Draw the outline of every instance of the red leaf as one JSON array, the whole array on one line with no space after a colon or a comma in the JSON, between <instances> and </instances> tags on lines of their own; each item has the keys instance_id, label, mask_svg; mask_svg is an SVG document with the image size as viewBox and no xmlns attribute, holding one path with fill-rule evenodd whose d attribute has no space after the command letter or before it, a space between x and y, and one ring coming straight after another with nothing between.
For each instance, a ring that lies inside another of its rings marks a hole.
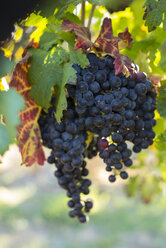
<instances>
[{"instance_id":1,"label":"red leaf","mask_svg":"<svg viewBox=\"0 0 166 248\"><path fill-rule=\"evenodd\" d=\"M161 84L162 76L158 75L151 74L153 75L150 75L148 79L157 87L161 87Z\"/></svg>"},{"instance_id":2,"label":"red leaf","mask_svg":"<svg viewBox=\"0 0 166 248\"><path fill-rule=\"evenodd\" d=\"M120 54L116 56L114 63L115 67L114 65L115 71L115 75L117 75L121 73L123 73L127 77L135 73L135 68L133 63L131 59L124 55L123 55Z\"/></svg>"},{"instance_id":3,"label":"red leaf","mask_svg":"<svg viewBox=\"0 0 166 248\"><path fill-rule=\"evenodd\" d=\"M131 35L129 31L128 32L128 28L126 28L124 32L118 34L118 36L122 41L123 39L124 43L123 48L127 46L133 47L132 46L132 44L131 43L133 39L132 40Z\"/></svg>"},{"instance_id":4,"label":"red leaf","mask_svg":"<svg viewBox=\"0 0 166 248\"><path fill-rule=\"evenodd\" d=\"M18 127L18 143L19 147L22 157L22 164L25 164L26 166L30 166L37 162L38 164L43 165L45 160L45 157L43 149L40 140L41 140L41 136L39 127L37 122L40 114L41 108L41 107L36 104L30 97L30 90L31 88L28 81L27 76L27 62L23 63L23 60L22 63L18 63L15 68L13 72L10 84L11 85L9 86L14 88L23 96L25 100L26 106L25 110L20 112L21 126Z\"/></svg>"},{"instance_id":5,"label":"red leaf","mask_svg":"<svg viewBox=\"0 0 166 248\"><path fill-rule=\"evenodd\" d=\"M119 51L120 49L119 45L119 41L123 41L123 46L127 45L131 46L131 43L132 39L130 33L128 32L128 28L123 32L119 34L119 37L115 37L113 34L112 26L112 22L110 18L105 18L102 25L100 33L98 37L94 43L91 42L90 37L89 31L87 28L79 26L78 24L72 23L72 22L68 20L64 20L62 26L63 26L62 30L74 31L77 37L77 43L75 49L77 49L81 48L85 51L89 48L94 48L97 52L109 54L116 60L114 61L115 67L115 73L116 75L120 73L122 73L128 76L133 74L135 69L132 66L132 60L131 60L126 56L124 56L120 55Z\"/></svg>"},{"instance_id":6,"label":"red leaf","mask_svg":"<svg viewBox=\"0 0 166 248\"><path fill-rule=\"evenodd\" d=\"M109 18L105 18L102 25L98 39L99 38L101 38L99 37L106 39L111 40L113 36L112 23L111 19Z\"/></svg>"},{"instance_id":7,"label":"red leaf","mask_svg":"<svg viewBox=\"0 0 166 248\"><path fill-rule=\"evenodd\" d=\"M159 87L160 89L161 85L162 76L158 75L155 75L153 74L148 77L148 78L152 83L153 84L152 91L154 91L157 95L159 93L158 90Z\"/></svg>"},{"instance_id":8,"label":"red leaf","mask_svg":"<svg viewBox=\"0 0 166 248\"><path fill-rule=\"evenodd\" d=\"M39 48L39 44L38 43L33 41L32 39L29 44L28 42L28 44L25 48L23 54L22 55L23 59L27 53L28 48L34 47L35 48Z\"/></svg>"},{"instance_id":9,"label":"red leaf","mask_svg":"<svg viewBox=\"0 0 166 248\"><path fill-rule=\"evenodd\" d=\"M112 26L112 22L111 19L107 18L105 18L103 22L101 30L99 35L95 42L95 45L98 51L100 51L109 54L114 57L119 53L118 44L118 43L120 40L120 38L116 37L113 36Z\"/></svg>"},{"instance_id":10,"label":"red leaf","mask_svg":"<svg viewBox=\"0 0 166 248\"><path fill-rule=\"evenodd\" d=\"M75 51L76 50L80 48L85 51L86 50L92 46L94 44L91 41L91 36L88 28L80 26L80 25L74 23L69 20L63 20L62 26L62 30L68 31L72 31L76 34L77 38L77 43L75 47Z\"/></svg>"}]
</instances>

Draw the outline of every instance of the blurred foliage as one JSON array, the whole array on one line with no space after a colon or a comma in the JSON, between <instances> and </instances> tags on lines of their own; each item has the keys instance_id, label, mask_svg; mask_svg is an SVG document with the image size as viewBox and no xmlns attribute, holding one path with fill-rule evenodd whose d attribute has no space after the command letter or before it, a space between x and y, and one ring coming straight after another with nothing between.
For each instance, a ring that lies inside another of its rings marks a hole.
<instances>
[{"instance_id":1,"label":"blurred foliage","mask_svg":"<svg viewBox=\"0 0 166 248\"><path fill-rule=\"evenodd\" d=\"M163 30L165 30L166 32L166 0L158 0L160 1L152 0L146 0L145 4L144 5L145 9L144 20L145 18L145 23L148 27L148 30L151 31L153 30L162 23L163 25Z\"/></svg>"},{"instance_id":2,"label":"blurred foliage","mask_svg":"<svg viewBox=\"0 0 166 248\"><path fill-rule=\"evenodd\" d=\"M0 192L0 241L1 247L6 248L16 247L23 248L43 248L47 247L52 248L56 247L71 248L83 247L92 248L110 247L127 248L165 248L166 236L165 238L166 226L165 224L166 216L165 210L166 206L165 196L161 197L156 195L150 205L146 205L140 202L136 197L130 198L125 198L123 190L123 186L112 187L108 184L103 186L97 184L91 188L91 195L94 201L94 207L91 214L89 223L81 225L74 219L69 218L67 214L67 199L64 193L63 189L58 188L55 178L51 175L53 174L52 167L48 165L38 168L32 167L30 170L24 167L19 168L16 166L18 151L13 149L5 157L11 156L8 162L12 159L13 165L4 162L6 168L0 168L1 183ZM93 173L95 174L95 168Z\"/></svg>"},{"instance_id":3,"label":"blurred foliage","mask_svg":"<svg viewBox=\"0 0 166 248\"><path fill-rule=\"evenodd\" d=\"M12 71L14 67L14 66L13 62L10 61L8 57L5 57L3 52L4 51L0 50L0 62L1 60L0 67L0 78L1 78L7 75L8 72L9 74L9 71Z\"/></svg>"},{"instance_id":4,"label":"blurred foliage","mask_svg":"<svg viewBox=\"0 0 166 248\"><path fill-rule=\"evenodd\" d=\"M1 136L0 143L0 154L4 154L5 151L8 150L10 144L14 142L16 137L17 137L17 132L16 127L20 124L19 113L24 107L24 101L21 95L19 95L14 89L10 89L6 92L2 91L0 91L0 118L2 118L2 123L0 123L0 138ZM2 117L3 115L3 119Z\"/></svg>"}]
</instances>

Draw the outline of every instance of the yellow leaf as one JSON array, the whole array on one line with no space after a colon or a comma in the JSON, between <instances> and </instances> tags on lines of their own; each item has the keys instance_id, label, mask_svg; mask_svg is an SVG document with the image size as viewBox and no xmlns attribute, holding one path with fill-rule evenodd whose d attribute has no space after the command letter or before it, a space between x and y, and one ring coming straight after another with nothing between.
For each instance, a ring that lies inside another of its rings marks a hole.
<instances>
[{"instance_id":1,"label":"yellow leaf","mask_svg":"<svg viewBox=\"0 0 166 248\"><path fill-rule=\"evenodd\" d=\"M88 137L86 141L86 147L88 148L92 140L93 140L94 134L90 133L92 132L87 131Z\"/></svg>"},{"instance_id":2,"label":"yellow leaf","mask_svg":"<svg viewBox=\"0 0 166 248\"><path fill-rule=\"evenodd\" d=\"M45 18L38 14L32 13L27 19L25 23L25 26L32 26L36 27L36 29L31 35L31 39L35 40L33 41L35 42L39 42L41 35L42 35L45 28L48 22L47 18Z\"/></svg>"}]
</instances>

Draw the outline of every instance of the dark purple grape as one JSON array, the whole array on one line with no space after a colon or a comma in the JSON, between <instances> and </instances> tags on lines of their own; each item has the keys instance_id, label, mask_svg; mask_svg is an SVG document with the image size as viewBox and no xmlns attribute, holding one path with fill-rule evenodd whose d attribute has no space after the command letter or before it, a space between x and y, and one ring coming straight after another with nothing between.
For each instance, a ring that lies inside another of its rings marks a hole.
<instances>
[{"instance_id":1,"label":"dark purple grape","mask_svg":"<svg viewBox=\"0 0 166 248\"><path fill-rule=\"evenodd\" d=\"M123 179L127 179L128 177L128 175L126 171L121 171L120 173L120 177Z\"/></svg>"},{"instance_id":2,"label":"dark purple grape","mask_svg":"<svg viewBox=\"0 0 166 248\"><path fill-rule=\"evenodd\" d=\"M108 141L105 139L101 139L98 141L98 145L101 150L103 150L107 148L108 146Z\"/></svg>"},{"instance_id":3,"label":"dark purple grape","mask_svg":"<svg viewBox=\"0 0 166 248\"><path fill-rule=\"evenodd\" d=\"M109 178L110 183L111 182L115 182L116 181L116 177L114 175L110 175Z\"/></svg>"},{"instance_id":4,"label":"dark purple grape","mask_svg":"<svg viewBox=\"0 0 166 248\"><path fill-rule=\"evenodd\" d=\"M136 75L136 81L139 82L145 82L147 77L146 73L142 72L138 72Z\"/></svg>"}]
</instances>

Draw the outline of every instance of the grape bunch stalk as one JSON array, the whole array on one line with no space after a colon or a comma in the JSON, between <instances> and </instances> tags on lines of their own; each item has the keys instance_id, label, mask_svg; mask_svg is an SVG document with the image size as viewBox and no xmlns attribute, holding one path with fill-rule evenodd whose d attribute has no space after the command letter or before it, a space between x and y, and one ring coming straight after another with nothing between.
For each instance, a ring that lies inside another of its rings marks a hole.
<instances>
[{"instance_id":1,"label":"grape bunch stalk","mask_svg":"<svg viewBox=\"0 0 166 248\"><path fill-rule=\"evenodd\" d=\"M147 78L145 73L139 71L138 66L134 65L135 74L129 77L122 74L115 75L114 60L110 55L99 57L93 53L88 53L89 66L84 69L74 63L73 67L77 73L77 81L75 85L67 84L68 95L67 99L68 107L63 113L63 117L60 123L57 122L55 117L56 109L56 98L52 99L51 106L46 113L43 109L39 122L44 146L52 149L51 154L48 158L48 162L56 166L55 176L57 177L59 185L67 191L67 195L70 199L67 205L72 209L68 212L70 217L77 217L82 224L88 220L86 213L90 211L93 206L92 200L85 197L89 192L89 188L91 181L87 178L88 172L86 158L90 159L98 154L103 160L106 165L106 170L109 174L108 179L111 183L116 181L118 174L123 179L128 179L128 174L126 168L132 166L133 162L131 158L132 152L138 153L152 145L155 134L153 128L156 124L154 117L154 112L156 108L156 93L152 84ZM88 146L87 143L89 132L93 137Z\"/></svg>"}]
</instances>

